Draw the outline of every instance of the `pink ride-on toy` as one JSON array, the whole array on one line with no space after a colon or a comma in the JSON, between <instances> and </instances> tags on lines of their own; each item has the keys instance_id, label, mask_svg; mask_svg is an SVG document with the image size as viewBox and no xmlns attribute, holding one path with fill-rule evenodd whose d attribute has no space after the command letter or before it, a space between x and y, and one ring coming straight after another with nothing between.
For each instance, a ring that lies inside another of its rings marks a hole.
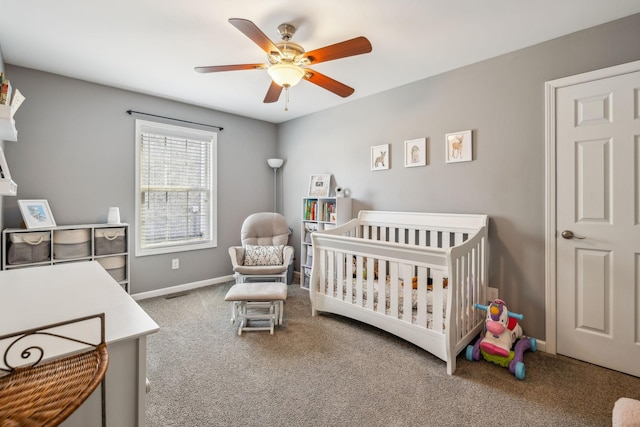
<instances>
[{"instance_id":1,"label":"pink ride-on toy","mask_svg":"<svg viewBox=\"0 0 640 427\"><path fill-rule=\"evenodd\" d=\"M528 350L536 352L536 339L524 336L518 321L523 319L523 315L509 312L503 300L496 299L488 306L475 304L475 308L488 311L485 323L485 333L472 345L467 346L466 357L469 361L477 360L481 357L488 361L504 367L508 367L510 372L515 375L517 379L521 380L525 379L525 366L523 360L524 352Z\"/></svg>"}]
</instances>

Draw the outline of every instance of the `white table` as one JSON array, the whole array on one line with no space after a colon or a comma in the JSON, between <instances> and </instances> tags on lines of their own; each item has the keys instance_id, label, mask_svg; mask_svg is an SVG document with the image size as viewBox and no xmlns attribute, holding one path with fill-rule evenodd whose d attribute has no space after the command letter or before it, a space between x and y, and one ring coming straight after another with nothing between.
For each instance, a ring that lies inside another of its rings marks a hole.
<instances>
[{"instance_id":1,"label":"white table","mask_svg":"<svg viewBox=\"0 0 640 427\"><path fill-rule=\"evenodd\" d=\"M109 366L106 379L107 426L121 427L145 425L146 398L146 336L157 331L159 327L104 269L95 261L70 263L10 270L0 272L0 335L11 333L97 313L105 312L105 332L109 358ZM100 426L100 394L99 388L62 426Z\"/></svg>"}]
</instances>

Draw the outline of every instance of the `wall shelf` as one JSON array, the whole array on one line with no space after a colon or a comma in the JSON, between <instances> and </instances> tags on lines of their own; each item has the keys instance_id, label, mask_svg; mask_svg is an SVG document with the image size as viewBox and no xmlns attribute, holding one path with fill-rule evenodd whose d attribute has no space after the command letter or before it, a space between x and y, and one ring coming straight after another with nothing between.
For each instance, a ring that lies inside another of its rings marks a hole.
<instances>
[{"instance_id":1,"label":"wall shelf","mask_svg":"<svg viewBox=\"0 0 640 427\"><path fill-rule=\"evenodd\" d=\"M0 140L9 141L17 141L17 130L15 126L15 121L13 117L12 109L10 105L0 105Z\"/></svg>"}]
</instances>

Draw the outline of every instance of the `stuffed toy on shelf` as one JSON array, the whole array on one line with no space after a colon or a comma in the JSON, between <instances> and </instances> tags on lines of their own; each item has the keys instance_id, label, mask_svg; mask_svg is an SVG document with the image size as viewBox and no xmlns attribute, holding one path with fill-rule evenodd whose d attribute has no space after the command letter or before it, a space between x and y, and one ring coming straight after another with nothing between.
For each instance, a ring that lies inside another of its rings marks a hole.
<instances>
[{"instance_id":1,"label":"stuffed toy on shelf","mask_svg":"<svg viewBox=\"0 0 640 427\"><path fill-rule=\"evenodd\" d=\"M504 300L496 299L487 306L475 304L475 308L485 310L487 314L485 322L485 332L478 339L473 346L469 345L466 350L466 358L470 361L477 360L481 357L488 361L505 367L521 381L525 378L524 352L528 350L536 352L536 339L524 336L522 328L518 322L524 318L522 314L509 312Z\"/></svg>"}]
</instances>

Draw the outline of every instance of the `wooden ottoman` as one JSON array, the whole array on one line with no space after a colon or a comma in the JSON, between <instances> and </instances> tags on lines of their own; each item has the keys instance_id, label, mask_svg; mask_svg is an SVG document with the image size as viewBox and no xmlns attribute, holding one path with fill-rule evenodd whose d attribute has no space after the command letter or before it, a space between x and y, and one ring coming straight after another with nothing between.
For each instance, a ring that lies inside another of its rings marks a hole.
<instances>
[{"instance_id":1,"label":"wooden ottoman","mask_svg":"<svg viewBox=\"0 0 640 427\"><path fill-rule=\"evenodd\" d=\"M273 335L275 325L282 325L283 311L283 304L287 297L287 284L280 282L251 282L247 283L237 283L230 288L225 297L225 301L233 301L231 323L239 322L238 329L238 335L242 335L242 331L250 331L269 330ZM256 320L266 320L269 326L250 326L249 322Z\"/></svg>"}]
</instances>

